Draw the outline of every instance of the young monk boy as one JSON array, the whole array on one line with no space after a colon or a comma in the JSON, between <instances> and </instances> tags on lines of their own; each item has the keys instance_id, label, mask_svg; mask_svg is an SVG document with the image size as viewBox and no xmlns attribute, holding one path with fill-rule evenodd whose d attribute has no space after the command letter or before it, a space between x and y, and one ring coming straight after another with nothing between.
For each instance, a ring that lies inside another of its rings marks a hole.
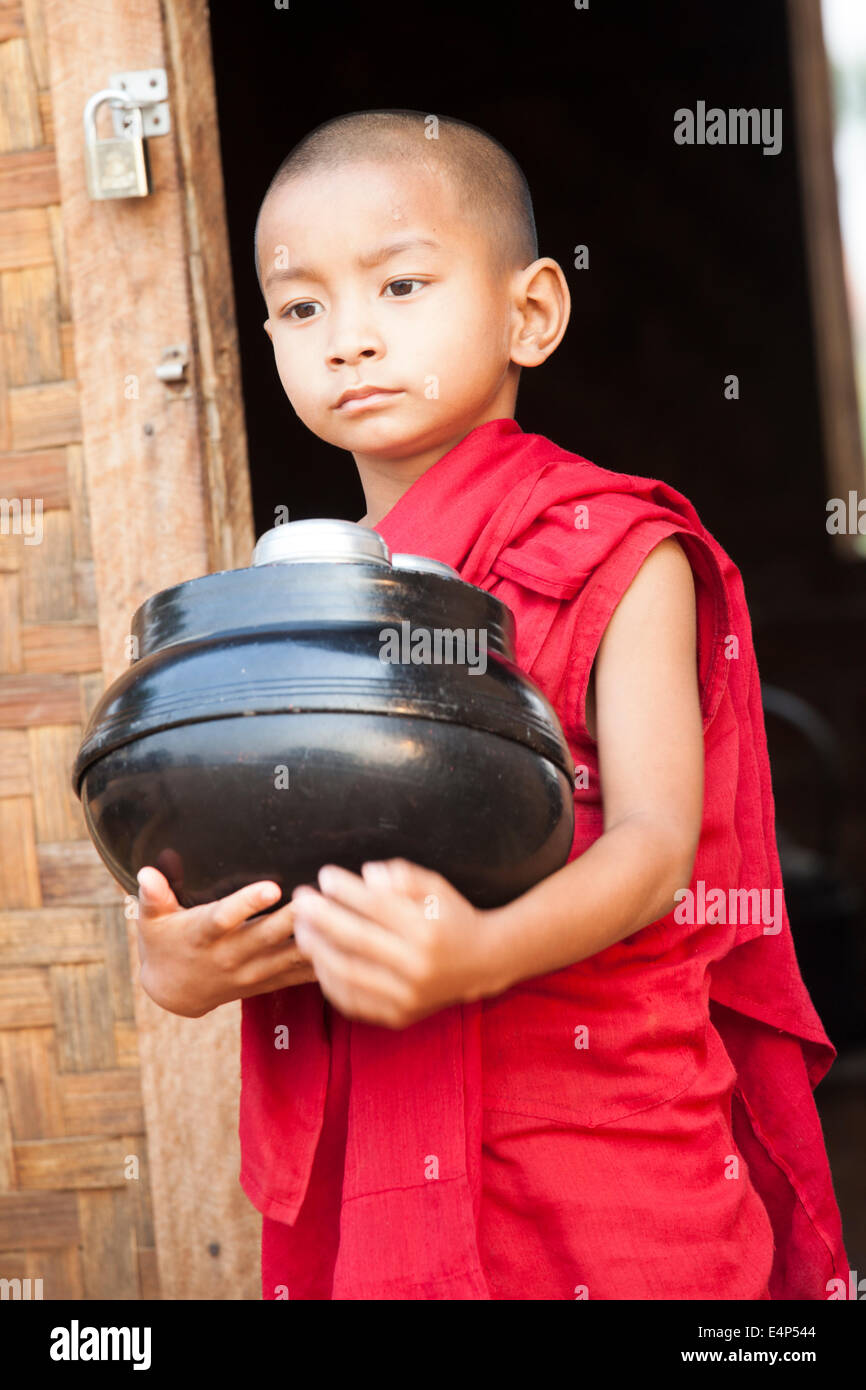
<instances>
[{"instance_id":1,"label":"young monk boy","mask_svg":"<svg viewBox=\"0 0 866 1390\"><path fill-rule=\"evenodd\" d=\"M683 495L653 479L610 472L517 425L514 414L521 369L541 365L562 341L571 307L561 266L538 252L529 188L513 157L481 130L450 118L388 110L339 116L305 137L278 169L259 212L255 251L278 373L294 410L314 434L353 454L367 502L364 518L393 548L439 558L508 604L516 617L516 659L556 707L576 764L574 843L566 866L502 909L478 910L437 873L401 860L365 865L361 876L329 864L279 912L262 911L280 895L276 884L256 883L218 903L182 912L165 878L152 866L140 873L142 985L162 1006L190 1017L242 998L241 1186L263 1215L262 1278L265 1299L824 1299L848 1268L813 1090L835 1055L800 977L782 894L760 691L740 575Z\"/></svg>"}]
</instances>

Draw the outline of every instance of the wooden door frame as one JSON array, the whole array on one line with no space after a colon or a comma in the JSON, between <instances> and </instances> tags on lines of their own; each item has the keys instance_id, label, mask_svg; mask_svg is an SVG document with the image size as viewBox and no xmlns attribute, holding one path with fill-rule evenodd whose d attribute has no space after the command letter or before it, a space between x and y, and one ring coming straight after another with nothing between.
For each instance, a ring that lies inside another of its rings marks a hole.
<instances>
[{"instance_id":1,"label":"wooden door frame","mask_svg":"<svg viewBox=\"0 0 866 1390\"><path fill-rule=\"evenodd\" d=\"M169 90L173 95L188 244L187 248L196 348L193 358L198 374L198 396L203 408L203 438L209 511L210 569L217 570L249 565L254 532L235 308L207 0L163 0Z\"/></svg>"},{"instance_id":2,"label":"wooden door frame","mask_svg":"<svg viewBox=\"0 0 866 1390\"><path fill-rule=\"evenodd\" d=\"M854 360L853 341L845 282L842 241L833 151L834 123L829 67L823 37L821 0L788 0L787 13L801 193L825 459L825 477L832 496L847 500L850 490L862 494L866 485ZM866 558L862 536L843 533L833 537L838 554L852 560Z\"/></svg>"},{"instance_id":3,"label":"wooden door frame","mask_svg":"<svg viewBox=\"0 0 866 1390\"><path fill-rule=\"evenodd\" d=\"M217 569L249 564L254 537L237 341L206 0L141 0L134 6L111 0L70 7L64 0L44 0L52 102L98 605L100 649L106 685L126 668L128 627L134 610L156 590ZM259 1218L238 1184L239 1004L226 1005L197 1021L178 1017L155 1006L138 984L136 924L128 922L161 1297L172 1299L259 1298ZM149 141L154 192L147 198L93 202L86 193L82 123L84 104L115 70L167 68L172 132ZM169 388L154 374L165 347L182 342L190 347L189 383Z\"/></svg>"}]
</instances>

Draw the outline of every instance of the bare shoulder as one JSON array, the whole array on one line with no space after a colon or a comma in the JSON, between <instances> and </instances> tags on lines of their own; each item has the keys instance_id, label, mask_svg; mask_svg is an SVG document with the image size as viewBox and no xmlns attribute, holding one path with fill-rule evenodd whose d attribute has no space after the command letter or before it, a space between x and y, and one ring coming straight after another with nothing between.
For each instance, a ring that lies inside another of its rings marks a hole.
<instances>
[{"instance_id":1,"label":"bare shoulder","mask_svg":"<svg viewBox=\"0 0 866 1390\"><path fill-rule=\"evenodd\" d=\"M586 703L586 724L592 737L597 738L597 693L598 667L603 664L619 674L626 665L634 669L639 663L644 669L654 656L663 664L668 666L678 659L694 660L696 635L696 599L692 567L683 547L674 535L658 543L647 555L616 607L602 636L590 674Z\"/></svg>"},{"instance_id":2,"label":"bare shoulder","mask_svg":"<svg viewBox=\"0 0 866 1390\"><path fill-rule=\"evenodd\" d=\"M695 591L691 563L678 540L673 535L658 543L646 557L614 610L599 644L599 652L606 646L610 647L628 630L630 640L638 640L642 646L660 642L669 627L682 628L684 637L692 641L695 616Z\"/></svg>"},{"instance_id":3,"label":"bare shoulder","mask_svg":"<svg viewBox=\"0 0 866 1390\"><path fill-rule=\"evenodd\" d=\"M606 829L637 813L650 819L654 827L673 837L670 843L692 854L700 831L703 791L704 741L699 681L695 588L688 556L677 541L668 537L648 554L613 612L598 647L595 664L595 715L602 799Z\"/></svg>"},{"instance_id":4,"label":"bare shoulder","mask_svg":"<svg viewBox=\"0 0 866 1390\"><path fill-rule=\"evenodd\" d=\"M694 583L691 564L677 536L669 536L657 544L645 558L625 594L621 603L631 595L645 593L667 591L673 599L678 595L685 597L694 593Z\"/></svg>"}]
</instances>

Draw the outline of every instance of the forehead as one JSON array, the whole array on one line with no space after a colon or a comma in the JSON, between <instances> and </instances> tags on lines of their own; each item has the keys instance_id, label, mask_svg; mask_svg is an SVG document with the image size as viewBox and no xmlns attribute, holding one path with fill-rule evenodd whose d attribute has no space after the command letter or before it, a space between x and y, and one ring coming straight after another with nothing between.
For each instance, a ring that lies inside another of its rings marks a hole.
<instances>
[{"instance_id":1,"label":"forehead","mask_svg":"<svg viewBox=\"0 0 866 1390\"><path fill-rule=\"evenodd\" d=\"M449 179L430 161L383 163L364 160L332 170L311 172L292 180L272 193L263 209L259 229L259 251L263 260L270 247L285 243L293 253L304 248L322 255L364 250L372 240L411 228L417 234L429 235L445 245L477 236L475 228L459 215L456 193Z\"/></svg>"}]
</instances>

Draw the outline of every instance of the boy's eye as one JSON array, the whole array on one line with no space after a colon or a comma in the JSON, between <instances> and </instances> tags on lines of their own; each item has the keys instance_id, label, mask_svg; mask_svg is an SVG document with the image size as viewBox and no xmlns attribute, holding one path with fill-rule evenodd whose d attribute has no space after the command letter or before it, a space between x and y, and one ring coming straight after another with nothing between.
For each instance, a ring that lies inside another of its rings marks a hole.
<instances>
[{"instance_id":1,"label":"boy's eye","mask_svg":"<svg viewBox=\"0 0 866 1390\"><path fill-rule=\"evenodd\" d=\"M422 285L426 282L418 279L402 279L390 283L386 288L386 293L389 289L397 292L393 297L407 297L408 292L401 287L416 285Z\"/></svg>"},{"instance_id":2,"label":"boy's eye","mask_svg":"<svg viewBox=\"0 0 866 1390\"><path fill-rule=\"evenodd\" d=\"M302 301L288 307L279 317L293 318L297 321L307 320L318 315L318 311L322 311L322 306L315 301ZM411 293L411 287L415 285L423 286L425 281L413 278L405 278L389 283L385 288L385 292L392 291L391 297L408 297Z\"/></svg>"},{"instance_id":3,"label":"boy's eye","mask_svg":"<svg viewBox=\"0 0 866 1390\"><path fill-rule=\"evenodd\" d=\"M296 316L295 311L321 308L323 306L311 301L304 301L291 306L281 314L281 317L296 317L303 320L316 316L316 313L301 313Z\"/></svg>"}]
</instances>

